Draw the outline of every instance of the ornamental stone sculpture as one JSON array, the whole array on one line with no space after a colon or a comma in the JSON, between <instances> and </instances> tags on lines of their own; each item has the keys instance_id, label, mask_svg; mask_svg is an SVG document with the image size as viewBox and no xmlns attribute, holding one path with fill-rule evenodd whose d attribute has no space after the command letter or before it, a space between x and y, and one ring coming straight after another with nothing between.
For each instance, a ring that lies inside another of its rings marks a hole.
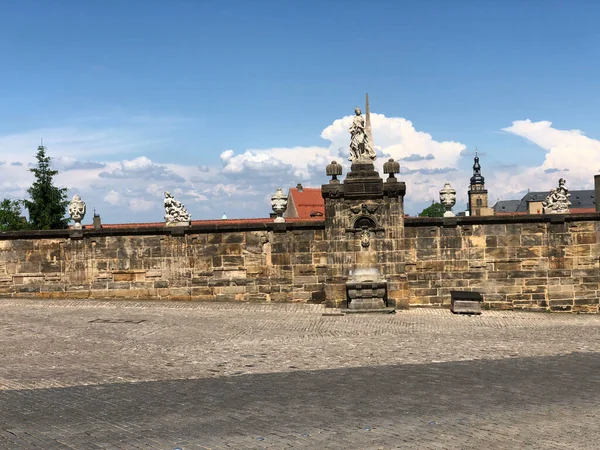
<instances>
[{"instance_id":1,"label":"ornamental stone sculpture","mask_svg":"<svg viewBox=\"0 0 600 450\"><path fill-rule=\"evenodd\" d=\"M559 188L553 188L547 198L542 203L544 214L568 214L571 203L569 199L571 195L565 187L566 180L562 178L559 178Z\"/></svg>"},{"instance_id":2,"label":"ornamental stone sculpture","mask_svg":"<svg viewBox=\"0 0 600 450\"><path fill-rule=\"evenodd\" d=\"M277 216L274 221L276 223L285 223L285 218L284 220L283 215L287 209L288 201L287 197L283 192L282 188L277 188L276 192L271 198L271 205L273 210Z\"/></svg>"},{"instance_id":3,"label":"ornamental stone sculpture","mask_svg":"<svg viewBox=\"0 0 600 450\"><path fill-rule=\"evenodd\" d=\"M369 135L370 133L365 126L365 120L361 114L360 108L356 107L355 110L355 116L352 125L349 130L351 136L349 161L356 162L370 162L374 160L376 156Z\"/></svg>"},{"instance_id":4,"label":"ornamental stone sculpture","mask_svg":"<svg viewBox=\"0 0 600 450\"><path fill-rule=\"evenodd\" d=\"M388 182L393 182L397 181L395 174L400 173L400 164L397 162L392 158L391 158L386 162L385 162L383 166L384 174L388 174Z\"/></svg>"},{"instance_id":5,"label":"ornamental stone sculpture","mask_svg":"<svg viewBox=\"0 0 600 450\"><path fill-rule=\"evenodd\" d=\"M164 202L165 214L164 218L167 226L183 226L190 225L191 220L191 216L185 208L183 204L175 199L170 192L166 191L164 193Z\"/></svg>"},{"instance_id":6,"label":"ornamental stone sculpture","mask_svg":"<svg viewBox=\"0 0 600 450\"><path fill-rule=\"evenodd\" d=\"M326 167L326 172L327 176L331 176L332 177L330 183L333 184L338 184L340 183L337 177L341 175L342 175L342 166L334 160L329 164Z\"/></svg>"},{"instance_id":7,"label":"ornamental stone sculpture","mask_svg":"<svg viewBox=\"0 0 600 450\"><path fill-rule=\"evenodd\" d=\"M365 228L361 233L361 236L360 240L362 248L367 250L370 245L370 232L369 230Z\"/></svg>"},{"instance_id":8,"label":"ornamental stone sculpture","mask_svg":"<svg viewBox=\"0 0 600 450\"><path fill-rule=\"evenodd\" d=\"M82 221L85 215L86 211L86 204L82 200L79 195L75 195L69 204L68 209L71 219L75 222L73 228L76 229L82 229L81 221Z\"/></svg>"},{"instance_id":9,"label":"ornamental stone sculpture","mask_svg":"<svg viewBox=\"0 0 600 450\"><path fill-rule=\"evenodd\" d=\"M456 191L452 188L450 183L445 183L444 188L439 192L440 198L440 202L445 209L444 217L453 217L456 215L452 211L452 207L456 204Z\"/></svg>"}]
</instances>

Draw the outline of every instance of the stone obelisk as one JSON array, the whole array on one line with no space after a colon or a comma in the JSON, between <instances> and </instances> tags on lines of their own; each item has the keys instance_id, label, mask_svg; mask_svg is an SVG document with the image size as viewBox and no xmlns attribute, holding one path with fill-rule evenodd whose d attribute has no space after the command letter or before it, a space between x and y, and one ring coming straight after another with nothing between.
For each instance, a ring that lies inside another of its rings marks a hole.
<instances>
[{"instance_id":1,"label":"stone obelisk","mask_svg":"<svg viewBox=\"0 0 600 450\"><path fill-rule=\"evenodd\" d=\"M368 144L372 150L373 148L374 150L374 145L372 135L370 112L369 97L367 92L366 96L366 100L365 121L365 133L367 136L368 140Z\"/></svg>"}]
</instances>

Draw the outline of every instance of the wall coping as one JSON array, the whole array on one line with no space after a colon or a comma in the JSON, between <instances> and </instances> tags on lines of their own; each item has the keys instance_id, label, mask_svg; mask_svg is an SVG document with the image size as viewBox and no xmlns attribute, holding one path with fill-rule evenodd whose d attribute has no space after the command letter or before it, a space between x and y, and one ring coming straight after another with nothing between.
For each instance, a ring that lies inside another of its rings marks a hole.
<instances>
[{"instance_id":1,"label":"wall coping","mask_svg":"<svg viewBox=\"0 0 600 450\"><path fill-rule=\"evenodd\" d=\"M491 224L507 224L530 223L557 223L587 221L600 221L600 213L585 213L583 214L543 214L521 215L483 216L462 216L437 218L423 217L409 217L405 218L405 227L436 226L480 225Z\"/></svg>"},{"instance_id":2,"label":"wall coping","mask_svg":"<svg viewBox=\"0 0 600 450\"><path fill-rule=\"evenodd\" d=\"M94 229L90 226L79 230L72 229L50 230L29 230L0 232L0 240L31 239L83 238L107 236L154 235L173 235L180 236L190 234L198 234L216 232L274 231L281 232L299 230L324 229L325 223L324 219L296 220L286 219L286 223L274 223L272 219L266 219L262 221L225 221L221 222L215 221L207 221L207 223L193 224L189 226L160 226L140 224L140 226L130 226L122 228L113 227Z\"/></svg>"}]
</instances>

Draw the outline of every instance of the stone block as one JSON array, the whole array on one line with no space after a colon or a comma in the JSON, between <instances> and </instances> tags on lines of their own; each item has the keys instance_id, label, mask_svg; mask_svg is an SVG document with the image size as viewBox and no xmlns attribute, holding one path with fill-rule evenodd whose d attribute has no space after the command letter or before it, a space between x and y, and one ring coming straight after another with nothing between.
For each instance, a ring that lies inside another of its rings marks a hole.
<instances>
[{"instance_id":1,"label":"stone block","mask_svg":"<svg viewBox=\"0 0 600 450\"><path fill-rule=\"evenodd\" d=\"M291 263L291 255L288 253L283 253L281 254L272 254L271 257L271 263L274 265L279 266L283 266L290 265Z\"/></svg>"},{"instance_id":2,"label":"stone block","mask_svg":"<svg viewBox=\"0 0 600 450\"><path fill-rule=\"evenodd\" d=\"M519 235L508 235L508 234L504 236L498 236L497 241L497 246L502 247L519 247L521 244L521 236Z\"/></svg>"},{"instance_id":3,"label":"stone block","mask_svg":"<svg viewBox=\"0 0 600 450\"><path fill-rule=\"evenodd\" d=\"M241 256L222 256L223 266L226 267L230 267L234 266L236 267L240 267L244 265L244 258Z\"/></svg>"},{"instance_id":4,"label":"stone block","mask_svg":"<svg viewBox=\"0 0 600 450\"><path fill-rule=\"evenodd\" d=\"M521 235L521 246L528 247L542 246L544 243L543 235L539 234L531 234L527 235Z\"/></svg>"},{"instance_id":5,"label":"stone block","mask_svg":"<svg viewBox=\"0 0 600 450\"><path fill-rule=\"evenodd\" d=\"M485 258L488 259L507 259L508 257L508 249L505 247L497 247L496 246L489 248L489 247L485 249Z\"/></svg>"},{"instance_id":6,"label":"stone block","mask_svg":"<svg viewBox=\"0 0 600 450\"><path fill-rule=\"evenodd\" d=\"M113 278L114 282L130 282L135 280L135 273L131 272L113 272Z\"/></svg>"},{"instance_id":7,"label":"stone block","mask_svg":"<svg viewBox=\"0 0 600 450\"><path fill-rule=\"evenodd\" d=\"M274 293L270 294L270 301L275 302L288 302L292 301L293 297L292 293Z\"/></svg>"}]
</instances>

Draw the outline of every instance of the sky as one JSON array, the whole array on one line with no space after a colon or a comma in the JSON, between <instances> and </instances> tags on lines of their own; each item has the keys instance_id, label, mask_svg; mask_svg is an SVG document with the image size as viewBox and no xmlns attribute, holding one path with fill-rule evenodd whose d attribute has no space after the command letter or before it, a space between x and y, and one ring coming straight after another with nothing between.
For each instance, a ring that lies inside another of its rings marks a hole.
<instances>
[{"instance_id":1,"label":"sky","mask_svg":"<svg viewBox=\"0 0 600 450\"><path fill-rule=\"evenodd\" d=\"M69 189L69 198L78 193L88 206L88 223L95 208L104 223L163 221L163 191L169 191L184 204L194 219L265 217L271 212L269 199L277 187L318 187L328 181L324 167L334 159L348 167L349 128L355 105L364 107L365 93L369 92L378 168L391 156L401 162L401 178L407 185L405 212L414 215L439 198L439 190L449 181L457 191L456 213L465 209L474 153L477 146L490 202L520 198L528 191L549 191L563 176L569 189L590 189L600 168L600 28L600 2L589 0L417 0L305 0L301 1L230 0L4 0L0 2L0 198L25 199L33 178L29 171L41 139L59 172L56 183Z\"/></svg>"}]
</instances>

